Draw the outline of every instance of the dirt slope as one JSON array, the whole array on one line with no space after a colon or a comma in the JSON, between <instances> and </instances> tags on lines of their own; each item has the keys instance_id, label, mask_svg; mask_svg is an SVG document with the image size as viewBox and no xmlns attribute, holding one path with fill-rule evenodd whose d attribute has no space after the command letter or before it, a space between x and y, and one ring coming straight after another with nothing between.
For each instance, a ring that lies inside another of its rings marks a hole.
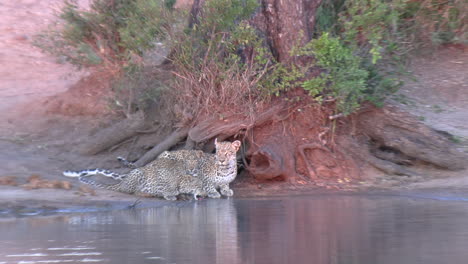
<instances>
[{"instance_id":1,"label":"dirt slope","mask_svg":"<svg viewBox=\"0 0 468 264\"><path fill-rule=\"evenodd\" d=\"M453 140L461 151L468 153L468 48L459 46L446 46L425 55L413 58L410 65L410 69L415 78L414 80L408 79L404 87L393 97L391 101L407 111L417 116L427 125L437 130L451 134ZM405 186L410 189L415 188L421 188L432 189L439 188L464 189L468 188L468 171L452 172L440 171L434 170L433 173L436 179L417 183Z\"/></svg>"},{"instance_id":2,"label":"dirt slope","mask_svg":"<svg viewBox=\"0 0 468 264\"><path fill-rule=\"evenodd\" d=\"M84 128L81 121L87 118L71 118L42 114L41 104L44 98L63 92L87 74L83 72L79 72L70 65L58 63L56 59L43 53L37 48L32 45L34 35L44 29L55 19L54 15L62 0L19 0L15 1L1 1L0 6L0 71L0 163L0 181L8 177L19 185L25 184L30 176L34 174L49 180L63 180L60 175L60 171L72 166L74 158L79 158L69 150L71 139L77 140L99 124L98 121ZM79 195L85 195L89 197L80 200L96 199L83 192L73 193L76 191L46 189L40 190L26 190L22 187L0 186L0 199L4 203L8 203L35 200L57 200L58 196L63 203L74 203ZM113 193L103 191L100 200L115 198ZM88 6L89 0L80 0L79 4L84 7ZM128 201L136 198L128 196ZM85 159L80 161L86 163Z\"/></svg>"},{"instance_id":3,"label":"dirt slope","mask_svg":"<svg viewBox=\"0 0 468 264\"><path fill-rule=\"evenodd\" d=\"M463 49L462 47L448 46L427 56L423 56L412 59L410 68L415 78L415 81L408 80L405 86L393 98L401 107L418 116L428 125L438 130L445 131L454 135L461 141L468 141L468 48Z\"/></svg>"},{"instance_id":4,"label":"dirt slope","mask_svg":"<svg viewBox=\"0 0 468 264\"><path fill-rule=\"evenodd\" d=\"M20 0L16 1L3 1L0 5L0 33L0 109L2 113L9 107L37 98L55 94L58 92L66 90L68 86L72 84L81 78L83 74L72 69L70 65L62 64L58 64L55 59L41 52L39 49L32 46L33 36L38 33L48 25L54 19L54 10L63 1L59 0Z\"/></svg>"},{"instance_id":5,"label":"dirt slope","mask_svg":"<svg viewBox=\"0 0 468 264\"><path fill-rule=\"evenodd\" d=\"M38 175L43 179L50 181L66 180L61 175L62 170L94 167L115 168L120 165L113 159L120 153L106 153L91 157L81 156L76 153L76 147L100 127L104 126L105 122L94 116L67 116L44 112L43 102L46 97L58 94L66 90L87 74L83 72L78 72L69 65L57 63L55 59L43 53L32 45L32 36L46 27L53 19L54 10L63 1L59 0L20 0L0 2L0 90L0 177L0 185L5 177L13 177L18 186L0 186L0 200L4 203L28 205L33 200L50 204L53 200L55 205L64 206L70 204L111 200L118 200L132 204L136 197L100 190L95 193L80 188L76 181L72 181L73 189L39 189L27 190L20 185L26 184L30 175ZM448 47L435 52L431 55L413 59L411 69L419 82L409 82L393 99L393 103L397 104L418 116L427 124L437 129L451 133L461 149L468 153L468 53L461 48ZM451 173L435 171L435 176L444 178L412 185L419 188L462 185L468 186L468 173L464 172ZM80 1L84 7L89 1ZM240 190L238 193L249 194Z\"/></svg>"}]
</instances>

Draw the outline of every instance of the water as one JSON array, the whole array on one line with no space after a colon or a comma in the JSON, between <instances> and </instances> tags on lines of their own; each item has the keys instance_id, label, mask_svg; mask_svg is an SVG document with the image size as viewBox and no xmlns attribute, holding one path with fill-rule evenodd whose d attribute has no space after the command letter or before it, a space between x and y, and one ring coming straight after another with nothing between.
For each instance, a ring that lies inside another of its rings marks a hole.
<instances>
[{"instance_id":1,"label":"water","mask_svg":"<svg viewBox=\"0 0 468 264\"><path fill-rule=\"evenodd\" d=\"M206 264L255 263L264 264L287 263L347 264L365 264L408 263L413 264L468 263L468 202L388 196L305 196L268 199L211 199L195 202L178 202L172 205L156 208L73 214L48 217L33 217L10 220L0 220L0 263L200 263Z\"/></svg>"}]
</instances>

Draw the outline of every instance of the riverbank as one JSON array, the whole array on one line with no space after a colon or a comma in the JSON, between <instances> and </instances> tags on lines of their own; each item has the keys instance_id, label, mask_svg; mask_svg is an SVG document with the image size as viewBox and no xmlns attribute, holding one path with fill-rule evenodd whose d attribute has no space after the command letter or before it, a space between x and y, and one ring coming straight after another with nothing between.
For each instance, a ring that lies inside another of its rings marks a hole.
<instances>
[{"instance_id":1,"label":"riverbank","mask_svg":"<svg viewBox=\"0 0 468 264\"><path fill-rule=\"evenodd\" d=\"M37 1L19 1L1 5L0 40L0 107L0 206L14 215L18 212L32 213L36 211L46 213L73 208L116 208L132 206L136 201L151 204L165 204L165 200L144 198L87 187L72 179L64 178L60 172L70 169L101 168L120 170L122 166L114 159L119 155L126 156L130 150L121 149L92 156L79 154L80 146L102 128L107 126L112 120L104 111L107 107L105 95L92 93L88 85L102 81L94 79L80 80L88 74L77 71L69 65L59 63L33 46L33 37L52 21L54 10L62 1L56 0ZM449 46L434 50L429 57L426 53L413 59L410 69L418 81L409 81L390 101L419 117L421 121L437 130L450 134L463 152L468 153L468 66L468 53L465 47ZM420 171L421 177L390 176L377 174L371 179L333 179L312 184L305 181L285 182L257 182L241 175L233 185L236 197L252 197L309 193L357 192L374 188L385 190L405 190L412 189L429 190L440 187L455 189L468 186L468 171L448 172L431 167ZM69 92L71 87L80 93Z\"/></svg>"}]
</instances>

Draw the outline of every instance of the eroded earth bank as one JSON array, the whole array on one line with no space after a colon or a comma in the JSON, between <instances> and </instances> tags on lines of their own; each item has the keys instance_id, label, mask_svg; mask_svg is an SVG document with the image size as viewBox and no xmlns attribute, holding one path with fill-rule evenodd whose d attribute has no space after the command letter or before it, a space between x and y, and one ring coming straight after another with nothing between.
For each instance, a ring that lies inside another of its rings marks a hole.
<instances>
[{"instance_id":1,"label":"eroded earth bank","mask_svg":"<svg viewBox=\"0 0 468 264\"><path fill-rule=\"evenodd\" d=\"M468 187L468 174L465 168L468 143L468 54L464 47L447 46L413 58L409 67L416 80L408 78L404 87L388 101L388 105L382 109L368 107L346 119L339 119L337 137L330 130L330 123L325 115L317 119L315 107L300 105L290 105L276 112L272 122L253 128L255 141L249 140L251 147L247 152L249 163L232 186L237 196L288 195L303 192L359 192L371 190L389 190L408 193L429 194L440 193L463 196ZM103 129L116 123L120 119L109 110L108 103L111 98L108 75L89 75L42 53L32 45L34 35L46 27L53 17L54 9L61 1L50 0L34 1L24 0L0 5L0 33L0 162L0 199L7 208L28 212L33 208L68 208L78 206L131 206L138 197L83 186L62 176L62 170L100 167L120 171L124 170L116 160L117 156L136 157L168 136L173 129L163 120L151 129L152 135L147 135L144 131L135 139L126 140L106 150L93 155L84 154L83 147L92 142ZM192 136L209 137L201 126L193 130ZM164 201L146 198L140 198L147 204ZM281 153L279 160L271 153ZM88 1L80 1L85 6ZM295 96L304 96L300 92Z\"/></svg>"}]
</instances>

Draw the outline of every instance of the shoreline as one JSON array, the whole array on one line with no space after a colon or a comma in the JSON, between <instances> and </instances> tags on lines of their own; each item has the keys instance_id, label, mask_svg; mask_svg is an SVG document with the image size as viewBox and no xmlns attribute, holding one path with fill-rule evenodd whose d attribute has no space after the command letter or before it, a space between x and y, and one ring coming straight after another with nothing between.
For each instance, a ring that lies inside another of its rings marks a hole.
<instances>
[{"instance_id":1,"label":"shoreline","mask_svg":"<svg viewBox=\"0 0 468 264\"><path fill-rule=\"evenodd\" d=\"M169 201L155 197L142 197L104 190L97 190L98 194L91 196L78 196L74 190L62 190L48 189L26 190L18 187L6 186L0 186L0 220L30 217L39 217L78 213L92 213L109 211L151 208L157 208L169 206L178 206L201 202L211 198L206 198L196 201L185 196L176 201ZM456 189L446 187L436 188L368 188L364 190L331 190L323 188L312 188L308 187L289 189L284 189L280 192L269 190L255 193L247 188L234 189L236 193L232 198L223 197L219 199L262 200L271 200L302 196L310 198L328 196L332 197L339 196L387 197L391 198L400 197L415 199L426 199L444 202L468 202L468 187Z\"/></svg>"}]
</instances>

